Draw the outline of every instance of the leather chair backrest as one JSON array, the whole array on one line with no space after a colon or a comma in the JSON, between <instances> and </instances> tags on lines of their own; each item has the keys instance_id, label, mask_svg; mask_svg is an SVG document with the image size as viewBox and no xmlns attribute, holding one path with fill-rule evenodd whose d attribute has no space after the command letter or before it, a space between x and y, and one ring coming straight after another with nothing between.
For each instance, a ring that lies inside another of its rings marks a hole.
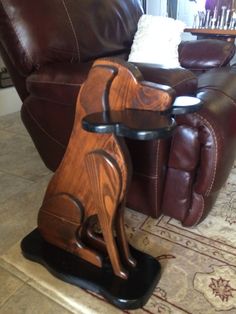
<instances>
[{"instance_id":1,"label":"leather chair backrest","mask_svg":"<svg viewBox=\"0 0 236 314\"><path fill-rule=\"evenodd\" d=\"M0 43L11 61L22 76L26 76L34 70L46 63L66 61L72 62L77 61L81 62L91 60L100 57L118 54L129 50L137 27L137 23L139 18L143 13L139 0L40 0L36 1L32 0L0 0Z\"/></svg>"}]
</instances>

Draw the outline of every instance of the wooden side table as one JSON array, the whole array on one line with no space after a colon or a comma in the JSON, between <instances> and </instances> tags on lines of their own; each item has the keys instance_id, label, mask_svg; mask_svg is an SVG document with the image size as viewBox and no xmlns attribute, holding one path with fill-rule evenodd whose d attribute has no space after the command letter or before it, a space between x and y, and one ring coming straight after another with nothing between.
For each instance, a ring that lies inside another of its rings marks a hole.
<instances>
[{"instance_id":1,"label":"wooden side table","mask_svg":"<svg viewBox=\"0 0 236 314\"><path fill-rule=\"evenodd\" d=\"M184 32L190 33L197 36L197 39L210 38L219 39L224 40L230 42L234 42L235 40L236 34L236 30L230 30L216 29L198 28L186 28L185 27Z\"/></svg>"},{"instance_id":2,"label":"wooden side table","mask_svg":"<svg viewBox=\"0 0 236 314\"><path fill-rule=\"evenodd\" d=\"M172 115L191 112L200 108L202 104L199 99L192 97L180 97L175 100L173 90L168 87L138 80L139 72L128 64L110 60L101 59L95 62L80 92L77 104L74 126L65 155L58 169L49 183L43 202L38 215L38 228L23 239L21 246L24 256L44 265L57 277L83 288L99 293L113 304L122 309L131 309L142 307L150 297L160 277L160 264L156 259L131 247L127 242L124 224L124 214L125 200L132 169L128 150L122 138L127 137L138 140L147 140L170 137L175 125L175 121Z\"/></svg>"}]
</instances>

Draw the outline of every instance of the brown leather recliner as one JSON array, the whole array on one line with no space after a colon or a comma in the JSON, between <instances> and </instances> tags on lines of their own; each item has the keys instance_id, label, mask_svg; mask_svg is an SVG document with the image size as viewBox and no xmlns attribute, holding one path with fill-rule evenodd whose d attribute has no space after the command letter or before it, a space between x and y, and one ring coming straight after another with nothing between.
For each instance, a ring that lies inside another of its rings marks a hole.
<instances>
[{"instance_id":1,"label":"brown leather recliner","mask_svg":"<svg viewBox=\"0 0 236 314\"><path fill-rule=\"evenodd\" d=\"M46 0L36 1L0 0L0 51L23 103L21 111L22 119L31 136L40 155L48 168L54 171L58 166L64 154L72 128L76 101L81 84L83 83L94 60L101 57L113 57L127 59L139 18L143 13L139 0ZM228 176L235 157L236 145L236 70L227 66L235 51L234 44L215 40L205 40L182 43L179 47L179 57L182 68L168 69L157 65L136 63L145 80L172 86L176 91L176 95L194 95L204 100L204 106L199 112L176 117L178 125L172 139L168 141L159 140L138 142L127 140L134 167L134 172L127 200L127 206L156 218L163 213L179 220L185 225L189 226L200 222L207 214L213 205L218 193Z\"/></svg>"}]
</instances>

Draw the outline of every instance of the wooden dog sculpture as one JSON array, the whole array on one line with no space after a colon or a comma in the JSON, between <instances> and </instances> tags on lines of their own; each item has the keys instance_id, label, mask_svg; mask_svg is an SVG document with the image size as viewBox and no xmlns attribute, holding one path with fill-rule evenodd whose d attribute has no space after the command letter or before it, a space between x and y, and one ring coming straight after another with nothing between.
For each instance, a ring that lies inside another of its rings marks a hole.
<instances>
[{"instance_id":1,"label":"wooden dog sculpture","mask_svg":"<svg viewBox=\"0 0 236 314\"><path fill-rule=\"evenodd\" d=\"M91 113L102 112L109 115L109 111L120 111L129 109L136 110L165 111L171 106L175 94L171 88L143 81L140 73L135 67L119 61L110 59L99 59L94 64L78 96L74 126L64 158L49 184L38 217L38 227L41 234L46 241L83 259L98 267L102 267L104 256L109 256L114 273L119 277L127 279L129 275L126 266L135 267L136 263L131 256L124 229L124 211L125 197L131 174L129 156L123 139L112 133L108 134L98 134L85 131L82 127L83 118ZM98 222L103 235L95 231Z\"/></svg>"}]
</instances>

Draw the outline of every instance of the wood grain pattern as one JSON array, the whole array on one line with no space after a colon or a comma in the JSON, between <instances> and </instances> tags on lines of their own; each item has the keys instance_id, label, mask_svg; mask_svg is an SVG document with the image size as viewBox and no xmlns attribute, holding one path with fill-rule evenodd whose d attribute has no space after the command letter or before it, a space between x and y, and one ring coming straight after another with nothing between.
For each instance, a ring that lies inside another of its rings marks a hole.
<instances>
[{"instance_id":1,"label":"wood grain pattern","mask_svg":"<svg viewBox=\"0 0 236 314\"><path fill-rule=\"evenodd\" d=\"M208 38L212 38L224 40L230 42L234 42L235 40L236 35L236 31L234 28L233 30L229 29L225 30L225 29L214 28L216 29L202 28L188 28L184 29L184 32L188 32L201 38L203 37Z\"/></svg>"},{"instance_id":2,"label":"wood grain pattern","mask_svg":"<svg viewBox=\"0 0 236 314\"><path fill-rule=\"evenodd\" d=\"M122 178L116 161L104 151L91 151L86 157L86 166L88 174L88 177L93 188L92 193L93 197L96 201L96 207L98 218L100 223L107 249L108 254L115 273L118 276L126 279L128 276L127 272L124 270L120 260L119 254L113 233L114 225L114 221L118 205L121 201L121 194Z\"/></svg>"},{"instance_id":3,"label":"wood grain pattern","mask_svg":"<svg viewBox=\"0 0 236 314\"><path fill-rule=\"evenodd\" d=\"M131 176L130 159L123 140L111 134L103 134L89 133L82 129L81 122L84 116L90 113L111 110L134 109L156 110L163 111L170 107L173 100L173 91L165 87L161 88L157 85L140 81L141 77L137 69L116 61L108 59L100 59L95 62L86 81L82 87L77 101L74 125L66 153L60 165L49 184L38 217L38 225L40 232L46 241L72 253L101 268L105 251L108 254L115 274L125 280L128 276L126 266L135 267L135 261L130 255L129 248L126 238L123 218L125 198L128 184ZM88 222L94 217L100 224L103 236L98 237L92 229L93 224ZM117 235L115 240L114 229Z\"/></svg>"}]
</instances>

